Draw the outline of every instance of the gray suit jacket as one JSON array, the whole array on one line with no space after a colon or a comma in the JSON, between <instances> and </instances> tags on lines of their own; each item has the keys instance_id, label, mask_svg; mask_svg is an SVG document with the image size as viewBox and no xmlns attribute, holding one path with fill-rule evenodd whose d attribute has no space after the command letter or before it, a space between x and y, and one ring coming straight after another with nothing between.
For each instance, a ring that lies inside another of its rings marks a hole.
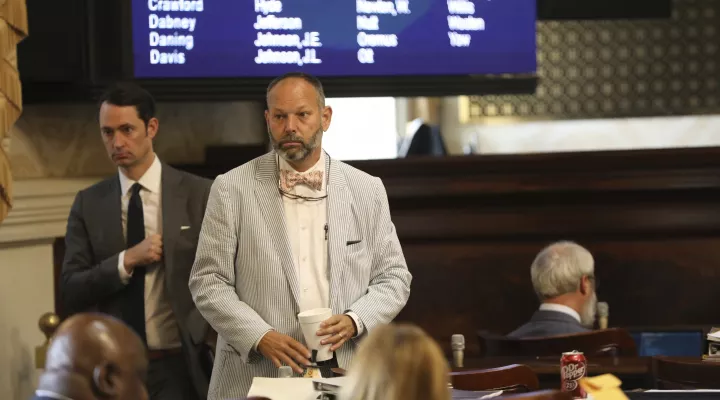
<instances>
[{"instance_id":1,"label":"gray suit jacket","mask_svg":"<svg viewBox=\"0 0 720 400\"><path fill-rule=\"evenodd\" d=\"M269 153L217 177L212 189L200 237L196 259L190 278L190 288L198 308L219 334L218 348L208 399L226 399L246 396L254 377L277 377L277 368L254 349L255 344L270 328L288 335L303 343L304 339L297 317L298 312L299 286L286 228L284 207L278 188L278 176L275 153ZM328 209L330 305L334 314L352 311L357 314L366 333L380 324L391 322L404 306L409 296L411 278L391 219L386 192L380 180L339 161L326 157L326 169L329 173L327 205ZM350 340L336 352L340 367L347 368L357 343Z\"/></svg>"},{"instance_id":2,"label":"gray suit jacket","mask_svg":"<svg viewBox=\"0 0 720 400\"><path fill-rule=\"evenodd\" d=\"M507 335L507 337L520 339L538 337L543 337L587 332L590 330L583 326L573 317L565 313L547 310L537 310L534 314L529 322Z\"/></svg>"},{"instance_id":3,"label":"gray suit jacket","mask_svg":"<svg viewBox=\"0 0 720 400\"><path fill-rule=\"evenodd\" d=\"M60 289L64 316L86 311L99 311L122 319L120 300L117 295L125 288L118 273L118 256L126 247L121 218L121 192L118 174L79 192L70 211L65 239L66 246ZM163 164L161 177L164 266L166 270L165 288L179 326L184 348L195 384L202 399L206 396L209 378L202 372L198 359L200 350L207 334L208 325L195 307L187 286L211 184L210 180L192 175ZM181 231L181 226L191 227Z\"/></svg>"}]
</instances>

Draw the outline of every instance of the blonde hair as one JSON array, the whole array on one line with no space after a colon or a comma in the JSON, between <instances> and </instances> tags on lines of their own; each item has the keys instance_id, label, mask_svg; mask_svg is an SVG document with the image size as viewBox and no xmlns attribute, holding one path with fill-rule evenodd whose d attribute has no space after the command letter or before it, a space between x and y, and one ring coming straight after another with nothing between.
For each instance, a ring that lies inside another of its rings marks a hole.
<instances>
[{"instance_id":1,"label":"blonde hair","mask_svg":"<svg viewBox=\"0 0 720 400\"><path fill-rule=\"evenodd\" d=\"M352 364L341 394L340 399L345 400L397 400L402 399L425 400L450 400L449 377L449 366L438 344L421 329L413 325L403 324L391 324L378 327L362 342Z\"/></svg>"}]
</instances>

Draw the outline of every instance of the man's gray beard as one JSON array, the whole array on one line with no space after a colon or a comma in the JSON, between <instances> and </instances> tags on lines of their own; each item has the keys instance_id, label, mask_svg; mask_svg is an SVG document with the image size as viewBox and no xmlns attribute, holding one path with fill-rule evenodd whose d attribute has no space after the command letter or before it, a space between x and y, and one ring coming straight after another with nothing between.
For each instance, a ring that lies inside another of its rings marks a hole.
<instances>
[{"instance_id":1,"label":"man's gray beard","mask_svg":"<svg viewBox=\"0 0 720 400\"><path fill-rule=\"evenodd\" d=\"M597 307L597 297L595 292L593 291L591 298L586 302L583 308L581 316L581 324L587 328L592 329L594 325L596 317Z\"/></svg>"},{"instance_id":2,"label":"man's gray beard","mask_svg":"<svg viewBox=\"0 0 720 400\"><path fill-rule=\"evenodd\" d=\"M309 142L305 143L302 139L295 135L291 135L290 139L302 142L302 149L292 149L293 153L291 154L286 150L281 149L278 142L275 141L269 128L268 129L268 134L274 149L284 160L291 162L296 162L304 160L310 155L315 148L317 148L320 142L319 140L323 132L322 127L320 127L318 131L311 137Z\"/></svg>"}]
</instances>

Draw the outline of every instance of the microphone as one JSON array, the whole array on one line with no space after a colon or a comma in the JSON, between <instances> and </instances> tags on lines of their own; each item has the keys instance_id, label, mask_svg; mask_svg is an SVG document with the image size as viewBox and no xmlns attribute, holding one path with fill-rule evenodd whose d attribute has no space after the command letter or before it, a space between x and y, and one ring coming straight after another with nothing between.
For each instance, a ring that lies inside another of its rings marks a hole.
<instances>
[{"instance_id":1,"label":"microphone","mask_svg":"<svg viewBox=\"0 0 720 400\"><path fill-rule=\"evenodd\" d=\"M597 302L597 310L599 325L599 329L607 329L608 325L609 307L608 302Z\"/></svg>"},{"instance_id":2,"label":"microphone","mask_svg":"<svg viewBox=\"0 0 720 400\"><path fill-rule=\"evenodd\" d=\"M465 345L465 340L464 335L460 334L453 334L451 340L451 346L453 353L453 365L459 368L463 367L463 361Z\"/></svg>"}]
</instances>

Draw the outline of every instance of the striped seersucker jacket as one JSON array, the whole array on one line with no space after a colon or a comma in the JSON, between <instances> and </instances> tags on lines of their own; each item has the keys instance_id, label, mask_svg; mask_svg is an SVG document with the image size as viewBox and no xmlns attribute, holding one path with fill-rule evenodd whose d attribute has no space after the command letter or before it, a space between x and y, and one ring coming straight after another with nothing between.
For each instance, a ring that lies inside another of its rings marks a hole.
<instances>
[{"instance_id":1,"label":"striped seersucker jacket","mask_svg":"<svg viewBox=\"0 0 720 400\"><path fill-rule=\"evenodd\" d=\"M301 329L297 320L299 287L286 229L284 209L278 187L278 176L275 153L271 152L217 177L212 187L199 239L195 262L190 277L189 286L198 309L219 334L216 357L208 396L209 400L243 397L247 394L254 377L277 377L277 368L254 349L254 345L265 332L272 329L304 342ZM411 279L390 214L386 192L381 180L339 161L326 157L326 169L329 173L327 205L328 209L330 306L336 315L352 310L359 318L365 335L376 326L393 320L405 305L409 297ZM336 352L340 368L348 368L356 345L357 338L348 342Z\"/></svg>"}]
</instances>

